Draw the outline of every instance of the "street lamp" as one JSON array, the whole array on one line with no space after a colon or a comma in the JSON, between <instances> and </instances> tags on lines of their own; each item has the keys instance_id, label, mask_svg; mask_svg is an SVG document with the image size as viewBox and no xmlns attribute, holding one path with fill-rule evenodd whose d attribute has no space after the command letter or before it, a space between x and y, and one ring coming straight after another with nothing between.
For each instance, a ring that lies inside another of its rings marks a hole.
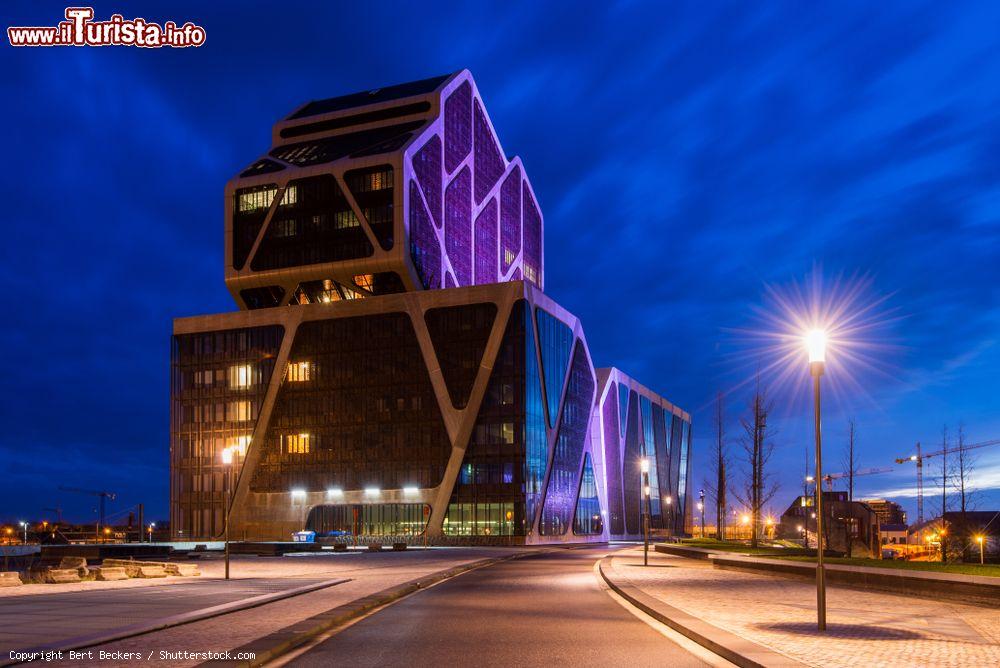
<instances>
[{"instance_id":1,"label":"street lamp","mask_svg":"<svg viewBox=\"0 0 1000 668\"><path fill-rule=\"evenodd\" d=\"M28 523L25 521L21 521L20 524L23 530L23 544L27 545L27 535Z\"/></svg>"},{"instance_id":2,"label":"street lamp","mask_svg":"<svg viewBox=\"0 0 1000 668\"><path fill-rule=\"evenodd\" d=\"M671 495L667 495L664 500L667 506L668 512L668 532L672 535L674 527L673 508L673 499Z\"/></svg>"},{"instance_id":3,"label":"street lamp","mask_svg":"<svg viewBox=\"0 0 1000 668\"><path fill-rule=\"evenodd\" d=\"M152 544L152 537L153 531L155 527L155 523L151 522L148 526L147 528L148 536L148 542Z\"/></svg>"},{"instance_id":4,"label":"street lamp","mask_svg":"<svg viewBox=\"0 0 1000 668\"><path fill-rule=\"evenodd\" d=\"M983 565L984 563L984 535L976 535L975 539L979 546L980 552L980 564Z\"/></svg>"},{"instance_id":5,"label":"street lamp","mask_svg":"<svg viewBox=\"0 0 1000 668\"><path fill-rule=\"evenodd\" d=\"M234 458L233 448L227 447L222 450L221 455L222 464L226 467L224 475L225 483L225 498L226 502L224 512L224 536L225 546L224 550L225 558L225 579L230 580L230 556L229 533L229 517L231 509L230 484L230 475Z\"/></svg>"},{"instance_id":6,"label":"street lamp","mask_svg":"<svg viewBox=\"0 0 1000 668\"><path fill-rule=\"evenodd\" d=\"M644 500L643 509L644 558L644 566L648 565L648 556L650 512L650 487L649 480L650 462L648 457L642 457L640 460L640 466L642 478Z\"/></svg>"},{"instance_id":7,"label":"street lamp","mask_svg":"<svg viewBox=\"0 0 1000 668\"><path fill-rule=\"evenodd\" d=\"M810 372L813 378L814 413L816 482L816 505L817 553L816 583L817 587L817 628L822 631L826 629L825 573L824 564L822 491L818 481L822 481L821 408L820 379L824 372L827 335L823 330L813 329L805 335L805 343L808 353Z\"/></svg>"}]
</instances>

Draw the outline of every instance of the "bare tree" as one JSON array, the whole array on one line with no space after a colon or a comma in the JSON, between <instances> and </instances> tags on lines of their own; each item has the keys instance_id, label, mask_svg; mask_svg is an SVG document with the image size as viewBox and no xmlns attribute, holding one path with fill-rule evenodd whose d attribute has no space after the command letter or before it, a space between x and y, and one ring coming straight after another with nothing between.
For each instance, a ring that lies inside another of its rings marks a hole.
<instances>
[{"instance_id":1,"label":"bare tree","mask_svg":"<svg viewBox=\"0 0 1000 668\"><path fill-rule=\"evenodd\" d=\"M722 540L725 536L726 512L727 505L726 492L728 487L727 468L728 453L726 446L725 419L724 410L724 393L718 392L716 399L716 410L714 418L716 430L715 459L714 467L715 477L714 494L716 513L716 538Z\"/></svg>"},{"instance_id":2,"label":"bare tree","mask_svg":"<svg viewBox=\"0 0 1000 668\"><path fill-rule=\"evenodd\" d=\"M745 476L743 489L734 490L734 495L741 504L750 509L752 525L751 546L757 548L761 521L761 510L769 503L779 489L772 475L766 470L774 449L771 430L766 422L772 407L758 376L754 393L748 407L748 415L741 419L741 425L744 433L740 440L745 457Z\"/></svg>"},{"instance_id":3,"label":"bare tree","mask_svg":"<svg viewBox=\"0 0 1000 668\"><path fill-rule=\"evenodd\" d=\"M854 477L857 470L857 464L855 448L856 438L856 426L855 421L852 417L849 422L847 447L844 458L844 463L848 488L848 501L853 503L854 489ZM852 556L853 538L852 533L853 527L851 521L845 524L845 542L847 549L847 557ZM851 516L853 519L853 507L851 510Z\"/></svg>"},{"instance_id":4,"label":"bare tree","mask_svg":"<svg viewBox=\"0 0 1000 668\"><path fill-rule=\"evenodd\" d=\"M954 473L955 487L958 492L962 525L960 530L963 554L970 544L970 528L967 515L967 511L974 505L970 480L975 467L976 460L969 448L964 436L964 425L959 424L956 447L956 454L957 460Z\"/></svg>"},{"instance_id":5,"label":"bare tree","mask_svg":"<svg viewBox=\"0 0 1000 668\"><path fill-rule=\"evenodd\" d=\"M975 468L976 460L969 448L964 436L964 425L959 425L956 448L957 462L955 468L956 491L959 495L959 507L964 521L967 511L973 506L972 493L970 478Z\"/></svg>"},{"instance_id":6,"label":"bare tree","mask_svg":"<svg viewBox=\"0 0 1000 668\"><path fill-rule=\"evenodd\" d=\"M942 561L947 561L947 551L946 544L947 528L945 524L945 514L947 511L949 481L951 477L951 472L948 462L949 445L948 432L948 428L945 424L942 429L942 445L941 466L940 470L941 474L940 480L941 492L941 512L940 521L941 531L940 535L941 557Z\"/></svg>"}]
</instances>

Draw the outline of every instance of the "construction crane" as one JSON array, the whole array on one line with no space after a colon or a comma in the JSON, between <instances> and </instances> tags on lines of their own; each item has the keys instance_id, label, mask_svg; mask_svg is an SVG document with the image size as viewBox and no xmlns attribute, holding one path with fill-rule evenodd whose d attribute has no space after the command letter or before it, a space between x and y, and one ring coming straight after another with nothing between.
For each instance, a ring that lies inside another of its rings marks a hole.
<instances>
[{"instance_id":1,"label":"construction crane","mask_svg":"<svg viewBox=\"0 0 1000 668\"><path fill-rule=\"evenodd\" d=\"M90 490L70 487L60 486L59 490L100 497L99 508L99 515L98 534L105 521L105 505L107 500L115 501L117 494L113 492L94 490Z\"/></svg>"},{"instance_id":2,"label":"construction crane","mask_svg":"<svg viewBox=\"0 0 1000 668\"><path fill-rule=\"evenodd\" d=\"M851 477L852 472L841 472L839 473L827 474L822 477L827 486L827 491L832 491L832 483L835 480ZM884 467L882 468L871 468L853 471L853 477L880 474L890 472L894 469Z\"/></svg>"},{"instance_id":3,"label":"construction crane","mask_svg":"<svg viewBox=\"0 0 1000 668\"><path fill-rule=\"evenodd\" d=\"M924 460L951 452L955 452L959 450L958 446L929 453L922 453L920 442L916 442L916 454L901 458L895 458L896 464L903 464L909 462L915 462L917 469L917 500L918 518L917 523L920 524L924 522L923 507L923 474L922 472ZM961 445L961 450L968 450L981 448L1000 444L1000 439L996 439L975 443Z\"/></svg>"}]
</instances>

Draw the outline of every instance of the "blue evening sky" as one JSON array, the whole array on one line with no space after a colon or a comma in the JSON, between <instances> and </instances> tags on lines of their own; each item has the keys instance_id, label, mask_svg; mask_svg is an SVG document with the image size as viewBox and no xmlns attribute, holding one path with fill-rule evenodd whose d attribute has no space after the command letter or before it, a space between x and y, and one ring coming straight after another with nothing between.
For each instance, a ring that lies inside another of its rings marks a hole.
<instances>
[{"instance_id":1,"label":"blue evening sky","mask_svg":"<svg viewBox=\"0 0 1000 668\"><path fill-rule=\"evenodd\" d=\"M33 517L58 504L75 520L93 520L93 501L56 490L60 484L118 491L117 509L143 501L154 517L167 516L169 338L172 317L234 309L223 283L223 188L226 181L268 147L271 124L302 102L468 68L475 76L507 153L522 156L546 219L546 291L582 319L597 365L616 365L695 414L695 491L708 475L712 400L726 391L734 460L749 374L766 356L741 340L759 324L768 284L786 292L811 277L870 276L866 299L884 299L872 339L893 344L874 353L878 369L840 367L852 382L831 372L825 424L827 470L841 471L846 422L857 419L860 466L887 466L919 442L939 444L944 424L976 441L1000 437L1000 225L1000 10L995 3L537 3L283 3L96 3L98 19L116 12L157 21L192 21L207 28L206 46L184 50L123 48L0 49L0 118L8 161L2 185L5 242L0 247L0 280L8 299L0 341L4 356L0 402L0 520ZM799 489L812 424L804 385L768 379L775 399L773 472L783 485L773 505L779 513ZM1000 447L981 449L975 478L980 509L1000 507ZM898 465L893 473L859 479L859 495L890 493L913 509L913 467ZM4 5L5 25L55 25L65 4L29 2Z\"/></svg>"}]
</instances>

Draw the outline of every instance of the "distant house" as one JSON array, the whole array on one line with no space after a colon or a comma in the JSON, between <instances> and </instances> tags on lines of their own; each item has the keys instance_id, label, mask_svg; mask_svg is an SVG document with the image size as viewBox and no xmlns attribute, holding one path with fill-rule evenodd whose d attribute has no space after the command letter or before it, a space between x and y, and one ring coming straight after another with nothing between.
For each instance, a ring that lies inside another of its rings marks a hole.
<instances>
[{"instance_id":1,"label":"distant house","mask_svg":"<svg viewBox=\"0 0 1000 668\"><path fill-rule=\"evenodd\" d=\"M908 532L907 524L883 524L879 526L880 539L883 546L890 545L903 545L907 544Z\"/></svg>"},{"instance_id":2,"label":"distant house","mask_svg":"<svg viewBox=\"0 0 1000 668\"><path fill-rule=\"evenodd\" d=\"M878 516L880 525L907 525L907 519L906 512L899 503L886 499L862 499L861 501L870 507Z\"/></svg>"},{"instance_id":3,"label":"distant house","mask_svg":"<svg viewBox=\"0 0 1000 668\"><path fill-rule=\"evenodd\" d=\"M863 502L849 501L847 491L823 491L823 532L827 549L858 557L876 556L880 554L879 515ZM778 536L788 539L806 539L810 546L816 546L816 529L815 498L811 495L798 497L782 515L778 529Z\"/></svg>"}]
</instances>

